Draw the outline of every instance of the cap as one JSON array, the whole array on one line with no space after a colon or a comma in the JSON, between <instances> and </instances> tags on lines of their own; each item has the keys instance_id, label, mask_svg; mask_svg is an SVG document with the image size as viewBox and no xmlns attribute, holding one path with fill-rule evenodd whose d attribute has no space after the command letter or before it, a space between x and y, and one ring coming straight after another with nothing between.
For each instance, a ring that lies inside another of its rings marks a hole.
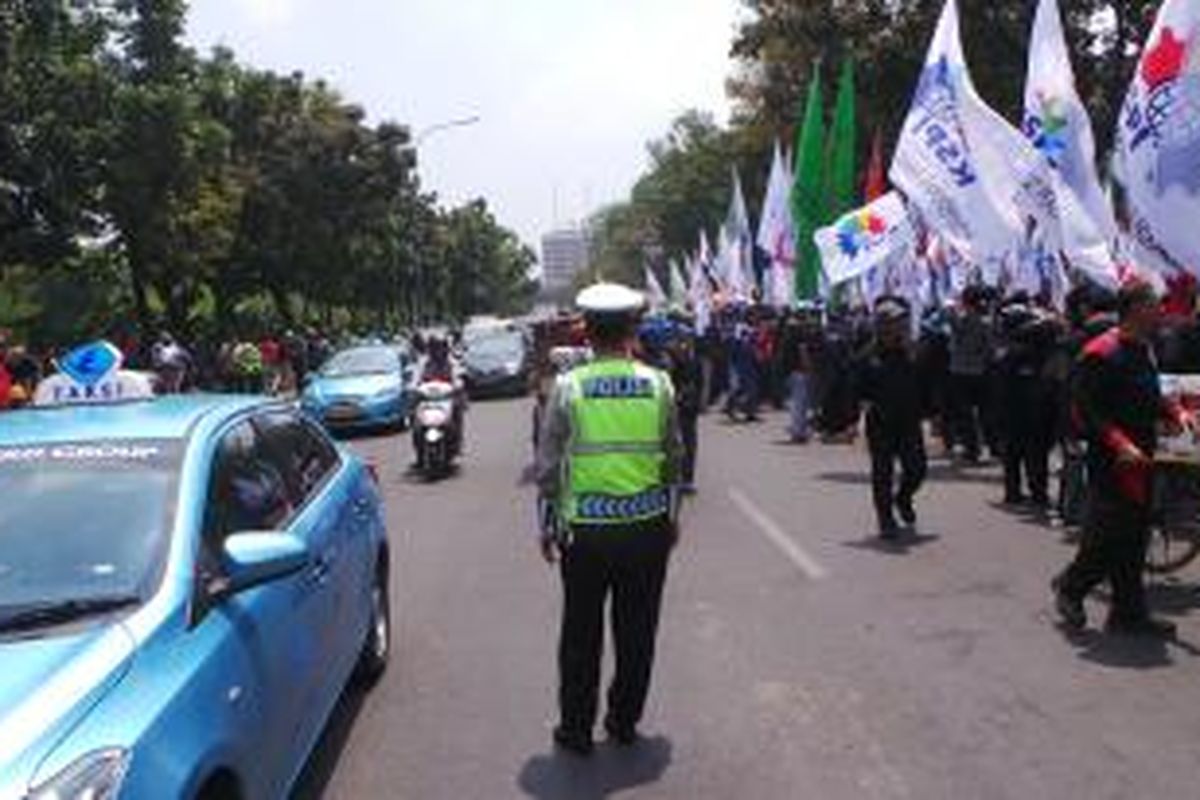
<instances>
[{"instance_id":1,"label":"cap","mask_svg":"<svg viewBox=\"0 0 1200 800\"><path fill-rule=\"evenodd\" d=\"M597 283L581 291L576 298L576 306L585 314L632 314L642 310L646 303L645 297L642 293L619 284L611 283Z\"/></svg>"},{"instance_id":2,"label":"cap","mask_svg":"<svg viewBox=\"0 0 1200 800\"><path fill-rule=\"evenodd\" d=\"M911 312L908 303L902 298L891 296L885 296L877 301L874 311L876 318L881 321L897 321L905 318L909 316Z\"/></svg>"}]
</instances>

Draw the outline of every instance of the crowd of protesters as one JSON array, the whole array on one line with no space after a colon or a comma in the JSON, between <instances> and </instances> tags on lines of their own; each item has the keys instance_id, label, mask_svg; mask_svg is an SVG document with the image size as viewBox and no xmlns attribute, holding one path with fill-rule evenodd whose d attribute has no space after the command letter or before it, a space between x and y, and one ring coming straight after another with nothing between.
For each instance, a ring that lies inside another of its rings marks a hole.
<instances>
[{"instance_id":1,"label":"crowd of protesters","mask_svg":"<svg viewBox=\"0 0 1200 800\"><path fill-rule=\"evenodd\" d=\"M298 333L288 330L281 333L266 332L259 335L230 337L222 341L203 338L188 341L164 332L149 340L117 332L109 339L123 352L125 368L154 374L159 393L169 394L198 389L236 393L292 394L300 389L306 376L326 361L334 353L335 343L313 329ZM41 378L56 371L56 358L66 350L48 348L36 350L18 342L10 331L0 331L0 409L18 407L30 401Z\"/></svg>"},{"instance_id":2,"label":"crowd of protesters","mask_svg":"<svg viewBox=\"0 0 1200 800\"><path fill-rule=\"evenodd\" d=\"M966 287L956 303L916 314L906 309L911 325L907 345L918 375L918 415L946 455L969 467L990 458L1004 467L1003 503L1058 515L1069 524L1080 520L1082 460L1078 429L1072 418L1072 380L1083 345L1117 324L1117 292L1088 284L1072 290L1062 311L1022 292L1007 295L983 285ZM863 370L876 340L875 310L862 307L833 310L805 308L780 312L763 306L745 305L721 308L702 334L685 336L686 350L654 346L654 326L644 328L643 340L665 368L672 370L688 415L718 409L740 424L759 421L762 408L789 410L788 439L800 445L817 436L825 441L850 441L857 435L864 402ZM1200 373L1200 326L1196 314L1196 283L1186 279L1173 283L1161 306L1165 317L1154 347L1161 372ZM1057 448L1060 480L1052 481L1051 459ZM675 321L684 330L689 320L676 315Z\"/></svg>"}]
</instances>

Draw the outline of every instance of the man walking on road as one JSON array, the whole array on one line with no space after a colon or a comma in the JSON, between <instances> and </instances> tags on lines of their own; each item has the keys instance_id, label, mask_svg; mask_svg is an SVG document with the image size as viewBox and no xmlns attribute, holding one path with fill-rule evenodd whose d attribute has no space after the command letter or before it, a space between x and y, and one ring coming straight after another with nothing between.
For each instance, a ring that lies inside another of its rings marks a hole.
<instances>
[{"instance_id":1,"label":"man walking on road","mask_svg":"<svg viewBox=\"0 0 1200 800\"><path fill-rule=\"evenodd\" d=\"M558 657L560 722L553 735L559 748L584 756L593 750L592 733L597 714L606 601L611 597L616 673L608 691L604 728L618 745L634 744L650 683L662 593L670 554L678 536L676 491L682 452L672 385L667 374L633 360L632 352L637 320L645 303L641 294L616 284L598 284L581 292L576 302L585 316L595 360L559 378L548 401L538 453L539 512L542 553L549 563L560 562L564 598Z\"/></svg>"},{"instance_id":2,"label":"man walking on road","mask_svg":"<svg viewBox=\"0 0 1200 800\"><path fill-rule=\"evenodd\" d=\"M1088 495L1081 546L1072 564L1052 582L1058 610L1067 626L1081 630L1087 623L1083 599L1106 578L1112 587L1112 604L1105 628L1110 632L1168 637L1175 635L1174 624L1150 617L1142 575L1149 538L1151 484L1157 436L1156 423L1163 418L1177 431L1192 428L1193 422L1180 408L1163 400L1151 343L1162 316L1153 289L1146 282L1134 281L1122 287L1118 296L1119 326L1090 341L1082 352L1073 389L1074 413L1087 440Z\"/></svg>"},{"instance_id":3,"label":"man walking on road","mask_svg":"<svg viewBox=\"0 0 1200 800\"><path fill-rule=\"evenodd\" d=\"M927 465L921 425L921 392L920 377L910 346L911 308L901 298L885 297L879 300L875 312L876 331L874 344L858 368L857 379L859 400L867 405L866 432L871 459L871 477L873 497L881 539L894 539L898 534L896 511L905 525L916 525L914 498L925 478ZM901 476L897 489L894 476L896 460L901 464Z\"/></svg>"}]
</instances>

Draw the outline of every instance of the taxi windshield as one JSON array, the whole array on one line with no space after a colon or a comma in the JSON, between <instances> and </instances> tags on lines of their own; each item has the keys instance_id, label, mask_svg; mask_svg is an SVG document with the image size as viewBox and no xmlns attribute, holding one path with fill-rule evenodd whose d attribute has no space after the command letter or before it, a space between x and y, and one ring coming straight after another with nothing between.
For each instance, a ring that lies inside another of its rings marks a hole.
<instances>
[{"instance_id":1,"label":"taxi windshield","mask_svg":"<svg viewBox=\"0 0 1200 800\"><path fill-rule=\"evenodd\" d=\"M320 372L327 377L345 377L359 375L398 373L399 369L398 356L396 352L382 348L363 348L345 351L335 354Z\"/></svg>"},{"instance_id":2,"label":"taxi windshield","mask_svg":"<svg viewBox=\"0 0 1200 800\"><path fill-rule=\"evenodd\" d=\"M0 525L0 613L39 605L147 595L161 572L173 513L179 443L158 441L110 442L0 447Z\"/></svg>"}]
</instances>

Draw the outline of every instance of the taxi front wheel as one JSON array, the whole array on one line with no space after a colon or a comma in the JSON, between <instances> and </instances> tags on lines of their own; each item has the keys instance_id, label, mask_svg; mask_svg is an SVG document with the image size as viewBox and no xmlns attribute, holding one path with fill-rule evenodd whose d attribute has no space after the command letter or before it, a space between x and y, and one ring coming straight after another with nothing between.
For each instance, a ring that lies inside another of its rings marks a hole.
<instances>
[{"instance_id":1,"label":"taxi front wheel","mask_svg":"<svg viewBox=\"0 0 1200 800\"><path fill-rule=\"evenodd\" d=\"M388 568L385 561L377 567L371 594L371 614L368 631L355 673L355 682L362 686L372 686L386 670L390 658L392 639L390 601L388 589Z\"/></svg>"}]
</instances>

